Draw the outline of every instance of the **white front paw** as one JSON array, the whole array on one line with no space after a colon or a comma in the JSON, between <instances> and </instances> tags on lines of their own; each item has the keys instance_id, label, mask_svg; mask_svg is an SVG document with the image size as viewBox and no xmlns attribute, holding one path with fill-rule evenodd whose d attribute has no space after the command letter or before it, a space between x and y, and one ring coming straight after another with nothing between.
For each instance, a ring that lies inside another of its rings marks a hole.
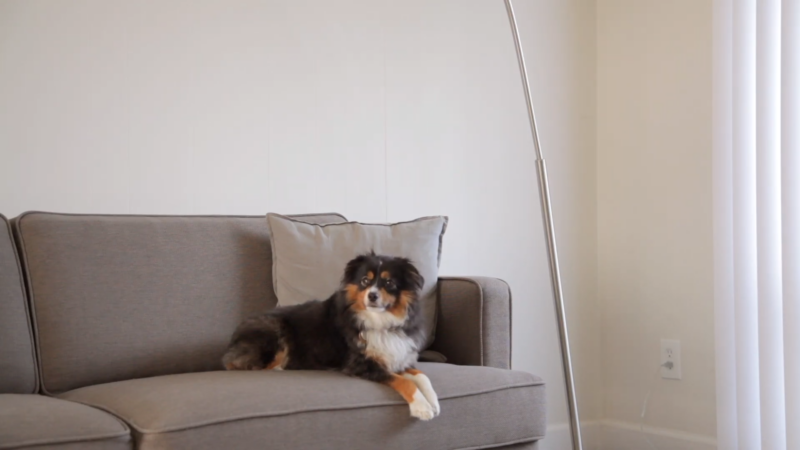
<instances>
[{"instance_id":1,"label":"white front paw","mask_svg":"<svg viewBox=\"0 0 800 450\"><path fill-rule=\"evenodd\" d=\"M412 416L424 421L430 420L438 414L438 404L436 411L433 407L418 390L414 396L413 401L409 404L411 417Z\"/></svg>"},{"instance_id":2,"label":"white front paw","mask_svg":"<svg viewBox=\"0 0 800 450\"><path fill-rule=\"evenodd\" d=\"M430 404L434 412L434 415L437 416L440 414L441 410L438 400L434 394L433 398L430 398L426 397Z\"/></svg>"},{"instance_id":3,"label":"white front paw","mask_svg":"<svg viewBox=\"0 0 800 450\"><path fill-rule=\"evenodd\" d=\"M438 397L431 384L427 376L421 373L414 375L407 373L404 376L414 382L425 398L432 407L436 417L441 413Z\"/></svg>"}]
</instances>

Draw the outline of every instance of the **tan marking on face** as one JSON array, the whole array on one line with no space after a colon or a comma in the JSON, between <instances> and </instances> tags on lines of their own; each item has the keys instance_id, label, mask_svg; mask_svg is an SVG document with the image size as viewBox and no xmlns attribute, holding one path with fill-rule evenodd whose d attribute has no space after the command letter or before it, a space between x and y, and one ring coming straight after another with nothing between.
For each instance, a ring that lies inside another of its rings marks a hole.
<instances>
[{"instance_id":1,"label":"tan marking on face","mask_svg":"<svg viewBox=\"0 0 800 450\"><path fill-rule=\"evenodd\" d=\"M387 308L390 308L396 303L397 299L394 295L390 293L383 288L382 289L381 287L380 292L385 304L387 305Z\"/></svg>"},{"instance_id":2,"label":"tan marking on face","mask_svg":"<svg viewBox=\"0 0 800 450\"><path fill-rule=\"evenodd\" d=\"M381 274L381 278L385 280L390 278L390 274L389 271L383 271Z\"/></svg>"},{"instance_id":3,"label":"tan marking on face","mask_svg":"<svg viewBox=\"0 0 800 450\"><path fill-rule=\"evenodd\" d=\"M392 378L387 384L398 392L408 403L412 403L417 389L416 385L412 381L405 378L399 375L393 374Z\"/></svg>"},{"instance_id":4,"label":"tan marking on face","mask_svg":"<svg viewBox=\"0 0 800 450\"><path fill-rule=\"evenodd\" d=\"M370 281L374 279L375 277L375 275L373 271L369 271L367 274L367 277Z\"/></svg>"},{"instance_id":5,"label":"tan marking on face","mask_svg":"<svg viewBox=\"0 0 800 450\"><path fill-rule=\"evenodd\" d=\"M403 319L407 317L407 313L409 305L416 299L415 294L410 291L401 291L401 292L398 298L394 303L388 310L394 315L399 318Z\"/></svg>"},{"instance_id":6,"label":"tan marking on face","mask_svg":"<svg viewBox=\"0 0 800 450\"><path fill-rule=\"evenodd\" d=\"M422 372L418 370L413 368L410 368L408 369L404 372L414 376L421 374L422 374Z\"/></svg>"},{"instance_id":7,"label":"tan marking on face","mask_svg":"<svg viewBox=\"0 0 800 450\"><path fill-rule=\"evenodd\" d=\"M347 295L348 302L350 303L351 307L354 311L362 311L366 310L366 291L362 291L358 285L352 284L348 284L345 288Z\"/></svg>"},{"instance_id":8,"label":"tan marking on face","mask_svg":"<svg viewBox=\"0 0 800 450\"><path fill-rule=\"evenodd\" d=\"M286 358L287 354L287 350L285 348L277 352L272 362L268 364L265 370L271 370L277 367L283 368Z\"/></svg>"}]
</instances>

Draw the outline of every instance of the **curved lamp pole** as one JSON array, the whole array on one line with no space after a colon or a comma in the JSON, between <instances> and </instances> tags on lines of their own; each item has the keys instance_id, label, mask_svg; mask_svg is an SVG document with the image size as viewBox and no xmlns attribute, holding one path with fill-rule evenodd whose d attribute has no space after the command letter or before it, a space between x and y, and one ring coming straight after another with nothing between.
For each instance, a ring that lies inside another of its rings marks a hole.
<instances>
[{"instance_id":1,"label":"curved lamp pole","mask_svg":"<svg viewBox=\"0 0 800 450\"><path fill-rule=\"evenodd\" d=\"M533 140L539 183L543 221L546 234L551 278L559 330L563 366L569 410L573 450L583 450L578 410L575 395L575 391L564 304L556 242L551 206L551 202L545 161L542 155L529 85L527 72L516 20L511 0L504 0L507 11L514 40L523 88L525 95L530 126Z\"/></svg>"}]
</instances>

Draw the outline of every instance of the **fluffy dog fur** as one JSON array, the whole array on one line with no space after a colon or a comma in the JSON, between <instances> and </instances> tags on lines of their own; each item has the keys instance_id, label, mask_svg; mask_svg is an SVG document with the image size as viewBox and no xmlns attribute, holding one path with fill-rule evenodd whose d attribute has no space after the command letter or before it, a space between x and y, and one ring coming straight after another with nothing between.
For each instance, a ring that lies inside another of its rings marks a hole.
<instances>
[{"instance_id":1,"label":"fluffy dog fur","mask_svg":"<svg viewBox=\"0 0 800 450\"><path fill-rule=\"evenodd\" d=\"M411 416L427 421L439 414L439 401L427 376L414 368L420 346L424 341L418 297L425 280L407 259L377 255L373 252L355 258L347 264L339 289L325 301L312 301L299 305L278 308L244 321L237 329L223 358L226 370L336 370L352 376L381 383L392 387L409 403Z\"/></svg>"}]
</instances>

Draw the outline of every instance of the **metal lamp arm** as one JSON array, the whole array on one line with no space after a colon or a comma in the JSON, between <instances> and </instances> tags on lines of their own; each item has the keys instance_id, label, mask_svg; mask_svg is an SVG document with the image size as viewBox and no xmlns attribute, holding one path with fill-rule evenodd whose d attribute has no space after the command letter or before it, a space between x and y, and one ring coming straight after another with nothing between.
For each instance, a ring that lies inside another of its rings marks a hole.
<instances>
[{"instance_id":1,"label":"metal lamp arm","mask_svg":"<svg viewBox=\"0 0 800 450\"><path fill-rule=\"evenodd\" d=\"M548 178L545 161L542 155L529 85L527 71L515 16L511 0L504 0L509 18L514 41L527 108L531 132L535 151L543 220L546 236L552 285L559 330L562 359L569 409L573 448L575 450L583 450L578 410L575 395L575 390L566 318L553 219Z\"/></svg>"}]
</instances>

